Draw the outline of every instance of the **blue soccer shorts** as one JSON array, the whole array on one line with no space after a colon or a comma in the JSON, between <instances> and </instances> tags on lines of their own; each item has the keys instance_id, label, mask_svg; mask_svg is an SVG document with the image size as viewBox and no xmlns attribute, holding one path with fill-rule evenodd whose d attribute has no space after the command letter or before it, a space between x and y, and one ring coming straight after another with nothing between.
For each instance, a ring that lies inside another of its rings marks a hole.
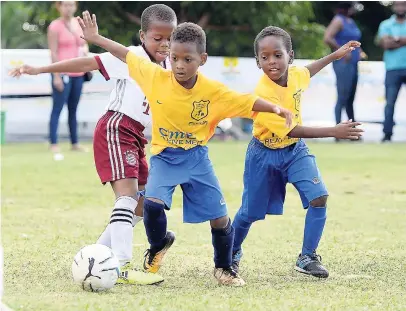
<instances>
[{"instance_id":1,"label":"blue soccer shorts","mask_svg":"<svg viewBox=\"0 0 406 311\"><path fill-rule=\"evenodd\" d=\"M314 157L310 153L308 148L304 141L300 140L296 143L290 146L279 149L271 149L266 147L254 137L249 144L246 154L244 176L244 187L242 201L242 205L238 213L248 222L264 219L267 214L274 215L279 215L283 214L283 209L286 193L286 183L292 183L299 193L304 208L308 207L310 202L319 197L328 195L327 189L322 179Z\"/></svg>"},{"instance_id":2,"label":"blue soccer shorts","mask_svg":"<svg viewBox=\"0 0 406 311\"><path fill-rule=\"evenodd\" d=\"M146 190L145 197L158 199L164 202L168 211L171 206L173 193L177 185L180 185L183 192L183 221L187 223L199 223L219 218L227 215L227 207L217 178L214 172L213 166L208 156L208 148L205 146L198 146L188 150L180 148L166 148L161 153L150 158L150 167Z\"/></svg>"}]
</instances>

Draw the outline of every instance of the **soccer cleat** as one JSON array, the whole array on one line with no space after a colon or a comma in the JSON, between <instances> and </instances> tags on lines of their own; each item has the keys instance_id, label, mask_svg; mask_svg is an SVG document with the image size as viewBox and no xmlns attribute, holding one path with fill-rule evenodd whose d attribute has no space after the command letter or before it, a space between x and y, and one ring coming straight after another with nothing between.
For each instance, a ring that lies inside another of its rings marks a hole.
<instances>
[{"instance_id":1,"label":"soccer cleat","mask_svg":"<svg viewBox=\"0 0 406 311\"><path fill-rule=\"evenodd\" d=\"M120 274L116 284L142 285L152 285L161 283L165 280L163 277L157 274L154 274L143 271L137 270L131 267L130 263L122 266L120 270Z\"/></svg>"},{"instance_id":2,"label":"soccer cleat","mask_svg":"<svg viewBox=\"0 0 406 311\"><path fill-rule=\"evenodd\" d=\"M168 230L165 238L166 242L164 246L161 250L157 251L152 249L153 248L146 250L146 251L144 255L144 262L143 266L145 271L152 273L157 273L157 272L160 268L163 262L164 257L169 248L171 247L175 240L175 236L174 232Z\"/></svg>"},{"instance_id":3,"label":"soccer cleat","mask_svg":"<svg viewBox=\"0 0 406 311\"><path fill-rule=\"evenodd\" d=\"M244 286L245 282L239 275L232 267L228 267L230 268L215 268L214 271L214 276L217 280L220 286L221 285L232 286L237 287Z\"/></svg>"},{"instance_id":4,"label":"soccer cleat","mask_svg":"<svg viewBox=\"0 0 406 311\"><path fill-rule=\"evenodd\" d=\"M326 278L330 275L329 274L327 270L321 263L321 256L317 255L315 252L311 254L302 255L300 254L297 260L296 265L294 269L299 272L302 273L314 276L315 277L322 278Z\"/></svg>"},{"instance_id":5,"label":"soccer cleat","mask_svg":"<svg viewBox=\"0 0 406 311\"><path fill-rule=\"evenodd\" d=\"M239 273L239 266L243 253L241 248L240 250L233 253L232 260L232 269L237 273Z\"/></svg>"}]
</instances>

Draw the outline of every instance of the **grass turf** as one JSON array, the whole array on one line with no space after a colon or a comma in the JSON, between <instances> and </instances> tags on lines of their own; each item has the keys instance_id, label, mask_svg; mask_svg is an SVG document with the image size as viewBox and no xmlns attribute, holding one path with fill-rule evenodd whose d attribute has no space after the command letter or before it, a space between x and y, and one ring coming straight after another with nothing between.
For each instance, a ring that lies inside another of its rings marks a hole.
<instances>
[{"instance_id":1,"label":"grass turf","mask_svg":"<svg viewBox=\"0 0 406 311\"><path fill-rule=\"evenodd\" d=\"M299 196L291 185L288 190L284 216L269 216L266 220L255 223L244 245L245 254L241 266L241 274L248 284L243 288L226 288L217 286L211 273L213 268L211 238L209 224L191 225L182 223L181 192L176 190L172 209L168 214L168 227L176 232L177 239L160 272L167 280L160 286L117 286L107 293L86 293L72 283L70 268L73 257L82 246L93 243L104 228L114 202L113 194L109 186L101 186L95 170L91 153L83 154L66 151L64 161L54 161L44 145L38 144L5 145L2 149L2 243L4 248L5 276L5 290L3 301L16 310L195 310L406 310L406 304L406 224L406 145L344 144L310 143L311 150L317 157L318 164L330 193L327 224L319 249L331 277L326 280L317 280L294 272L293 267L301 246L305 212L301 207ZM243 164L247 142L210 143L210 155L224 192L231 218L235 213L241 201ZM139 223L134 231L134 261L141 265L142 253L148 247L143 225Z\"/></svg>"}]
</instances>

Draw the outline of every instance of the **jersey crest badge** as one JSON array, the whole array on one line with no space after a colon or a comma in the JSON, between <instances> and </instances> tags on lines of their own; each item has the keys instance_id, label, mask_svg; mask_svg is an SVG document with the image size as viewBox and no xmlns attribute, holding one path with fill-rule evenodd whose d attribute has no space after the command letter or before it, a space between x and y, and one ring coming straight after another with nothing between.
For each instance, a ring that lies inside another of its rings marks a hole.
<instances>
[{"instance_id":1,"label":"jersey crest badge","mask_svg":"<svg viewBox=\"0 0 406 311\"><path fill-rule=\"evenodd\" d=\"M295 109L298 111L300 111L300 106L302 91L302 89L299 89L293 96L293 98L295 102Z\"/></svg>"},{"instance_id":2,"label":"jersey crest badge","mask_svg":"<svg viewBox=\"0 0 406 311\"><path fill-rule=\"evenodd\" d=\"M191 113L191 116L194 120L199 121L207 117L208 113L208 108L210 101L208 100L202 100L200 101L194 101L193 104L193 109Z\"/></svg>"}]
</instances>

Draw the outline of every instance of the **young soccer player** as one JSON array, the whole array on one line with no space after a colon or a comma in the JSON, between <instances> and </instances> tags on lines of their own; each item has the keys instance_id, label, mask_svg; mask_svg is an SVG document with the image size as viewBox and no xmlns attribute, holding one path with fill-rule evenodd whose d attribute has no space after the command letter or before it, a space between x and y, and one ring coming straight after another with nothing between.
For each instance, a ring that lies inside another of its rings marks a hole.
<instances>
[{"instance_id":1,"label":"young soccer player","mask_svg":"<svg viewBox=\"0 0 406 311\"><path fill-rule=\"evenodd\" d=\"M294 270L317 277L324 278L328 277L328 271L321 263L320 257L315 253L326 221L326 210L328 193L322 179L315 161L304 141L298 138L334 137L348 139L358 139L362 133L362 129L356 128L361 123L348 121L334 127L320 128L310 128L301 126L301 95L310 83L310 78L331 62L341 58L360 46L359 42L351 41L333 53L304 67L291 66L294 56L290 35L285 31L277 27L270 26L263 29L257 36L254 43L254 49L258 67L263 70L264 74L258 84L255 91L256 95L277 103L294 113L294 121L289 129L282 125L282 119L275 115L267 115L259 112L254 118L253 137L247 149L246 155L244 177L244 188L241 206L234 219L235 236L233 250L233 268L238 271L242 253L241 245L246 237L252 223L258 220L264 219L267 214L276 215L282 214L286 191L286 183L292 183L298 191L302 200L303 206L307 211L305 223L303 246Z\"/></svg>"},{"instance_id":2,"label":"young soccer player","mask_svg":"<svg viewBox=\"0 0 406 311\"><path fill-rule=\"evenodd\" d=\"M126 65L110 53L105 53L94 57L85 57L54 63L48 66L37 68L25 65L12 71L12 75L48 73L59 72L85 72L95 70L99 70L106 80L113 79L117 80L114 88L111 93L109 103L106 108L106 112L99 121L94 132L94 158L98 174L103 184L109 182L115 194L116 199L109 223L97 242L112 248L122 265L121 275L117 283L126 284L149 284L161 282L163 278L158 275L144 273L133 269L130 263L132 256L133 227L142 219L143 211L142 199L138 201L137 190L143 190L147 180L148 166L144 151L144 146L147 142L143 133L144 129L151 126L150 106L140 87L130 76ZM171 65L168 60L170 36L177 23L176 13L169 7L162 4L154 4L144 10L141 16L141 23L140 38L143 45L128 47L132 52L166 68Z\"/></svg>"},{"instance_id":3,"label":"young soccer player","mask_svg":"<svg viewBox=\"0 0 406 311\"><path fill-rule=\"evenodd\" d=\"M83 20L78 18L84 34L84 39L105 49L123 61L127 63L130 75L141 87L150 103L153 121L152 126L152 156L150 160L151 165L146 190L144 205L144 222L150 246L144 260L144 268L151 272L157 272L168 249L174 242L175 236L173 232L167 230L167 221L164 209L170 209L173 191L177 185L181 186L183 193L184 222L195 223L210 221L215 264L214 275L221 285L243 286L244 282L231 267L233 238L234 232L228 215L225 201L208 155L207 142L213 134L216 126L222 119L239 116L244 117L250 116L252 111L272 112L284 117L289 127L292 116L291 112L250 94L243 94L232 91L219 82L208 79L198 71L199 66L203 66L207 59L205 34L201 27L192 23L183 23L176 28L171 36L170 59L172 70L166 70L138 56L125 47L98 34L96 16L90 17L89 12L83 12Z\"/></svg>"}]
</instances>

